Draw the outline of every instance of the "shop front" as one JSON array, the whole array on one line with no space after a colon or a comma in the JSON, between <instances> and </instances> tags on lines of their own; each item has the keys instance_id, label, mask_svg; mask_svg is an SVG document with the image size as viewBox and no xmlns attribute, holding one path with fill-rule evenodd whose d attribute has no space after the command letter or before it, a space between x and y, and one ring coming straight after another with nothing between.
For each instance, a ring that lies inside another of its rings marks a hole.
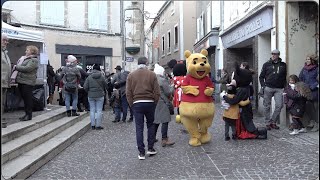
<instances>
[{"instance_id":1,"label":"shop front","mask_svg":"<svg viewBox=\"0 0 320 180\"><path fill-rule=\"evenodd\" d=\"M254 99L252 103L254 109L258 109L259 105L258 93L259 85L258 77L262 67L263 63L267 61L270 57L271 47L271 30L273 27L273 8L269 6L265 6L242 21L232 26L220 35L224 49L223 50L223 67L231 74L233 70L233 66L234 62L238 62L239 66L243 62L247 62L252 70L254 70L253 80L252 84L254 89Z\"/></svg>"}]
</instances>

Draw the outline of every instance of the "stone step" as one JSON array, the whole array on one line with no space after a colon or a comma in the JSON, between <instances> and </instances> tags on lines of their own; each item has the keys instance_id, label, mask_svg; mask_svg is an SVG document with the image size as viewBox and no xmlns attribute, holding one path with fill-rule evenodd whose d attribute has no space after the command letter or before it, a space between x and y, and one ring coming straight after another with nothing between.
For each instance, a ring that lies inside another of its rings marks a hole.
<instances>
[{"instance_id":1,"label":"stone step","mask_svg":"<svg viewBox=\"0 0 320 180\"><path fill-rule=\"evenodd\" d=\"M28 151L51 138L74 124L88 115L88 113L80 113L80 116L70 117L65 117L61 119L55 121L42 127L35 130L3 144L2 145L1 164L3 164L11 160Z\"/></svg>"},{"instance_id":2,"label":"stone step","mask_svg":"<svg viewBox=\"0 0 320 180\"><path fill-rule=\"evenodd\" d=\"M43 143L29 151L10 161L2 165L2 174L5 179L10 179L8 178L17 179L25 179L31 175L42 166L52 159L58 154L62 151L86 132L90 127L90 117L86 117L70 127Z\"/></svg>"},{"instance_id":3,"label":"stone step","mask_svg":"<svg viewBox=\"0 0 320 180\"><path fill-rule=\"evenodd\" d=\"M38 116L33 117L32 120L28 121L23 121L11 125L6 128L2 128L1 133L2 131L1 138L1 142L2 144L12 140L30 132L42 127L52 122L62 118L66 116L66 111L65 107L61 107L61 108L51 111L49 111L44 114L42 114Z\"/></svg>"}]
</instances>

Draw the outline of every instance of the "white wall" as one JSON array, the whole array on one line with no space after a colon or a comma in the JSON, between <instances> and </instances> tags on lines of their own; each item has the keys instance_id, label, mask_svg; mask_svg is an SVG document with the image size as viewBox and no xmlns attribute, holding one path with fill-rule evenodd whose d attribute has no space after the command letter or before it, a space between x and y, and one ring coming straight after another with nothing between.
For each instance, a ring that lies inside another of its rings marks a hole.
<instances>
[{"instance_id":1,"label":"white wall","mask_svg":"<svg viewBox=\"0 0 320 180\"><path fill-rule=\"evenodd\" d=\"M121 20L120 13L120 1L110 1L110 8L109 10L111 11L111 15L110 20L112 21L110 22L111 28L111 32L109 33L121 33L120 20Z\"/></svg>"},{"instance_id":2,"label":"white wall","mask_svg":"<svg viewBox=\"0 0 320 180\"><path fill-rule=\"evenodd\" d=\"M12 16L11 21L13 22L36 25L36 1L6 1L3 5L2 7L5 8L13 10L11 13Z\"/></svg>"}]
</instances>

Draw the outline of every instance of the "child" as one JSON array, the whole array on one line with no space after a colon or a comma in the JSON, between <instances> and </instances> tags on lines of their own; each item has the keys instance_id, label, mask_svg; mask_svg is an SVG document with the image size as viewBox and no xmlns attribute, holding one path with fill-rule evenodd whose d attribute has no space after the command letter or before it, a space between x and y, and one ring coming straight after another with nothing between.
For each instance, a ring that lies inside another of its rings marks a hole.
<instances>
[{"instance_id":1,"label":"child","mask_svg":"<svg viewBox=\"0 0 320 180\"><path fill-rule=\"evenodd\" d=\"M308 86L304 83L303 82L299 82L299 78L295 75L290 75L289 78L289 82L287 86L285 87L284 92L285 97L284 98L284 102L288 111L292 118L292 123L293 131L289 134L292 135L296 135L300 133L306 133L307 131L303 124L302 125L301 118L303 117L307 100L311 100L312 98L311 91Z\"/></svg>"},{"instance_id":2,"label":"child","mask_svg":"<svg viewBox=\"0 0 320 180\"><path fill-rule=\"evenodd\" d=\"M239 113L240 109L239 110L239 105L244 106L250 103L250 100L248 99L245 101L240 101L239 104L233 105L231 105L227 103L221 98L222 100L222 105L224 109L223 118L223 119L225 122L225 141L226 141L230 140L229 133L229 129L231 126L232 132L232 139L236 140L236 121L239 117ZM225 95L229 98L232 99L235 95L237 93L236 90L236 83L233 79L230 84L227 84L227 94L224 93L224 90L221 94L222 97Z\"/></svg>"},{"instance_id":3,"label":"child","mask_svg":"<svg viewBox=\"0 0 320 180\"><path fill-rule=\"evenodd\" d=\"M121 100L120 93L119 89L114 88L110 99L109 102L111 107L113 107L113 109L115 116L115 120L111 122L120 122L121 116Z\"/></svg>"}]
</instances>

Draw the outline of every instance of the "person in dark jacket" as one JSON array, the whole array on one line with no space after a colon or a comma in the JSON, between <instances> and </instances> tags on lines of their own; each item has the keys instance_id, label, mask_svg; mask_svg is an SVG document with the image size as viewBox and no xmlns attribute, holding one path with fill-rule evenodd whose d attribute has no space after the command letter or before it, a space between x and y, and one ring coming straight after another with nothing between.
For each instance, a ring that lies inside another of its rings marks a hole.
<instances>
[{"instance_id":1,"label":"person in dark jacket","mask_svg":"<svg viewBox=\"0 0 320 180\"><path fill-rule=\"evenodd\" d=\"M37 72L39 65L38 66L39 61L37 57L39 51L37 47L32 45L26 47L26 52L25 58L21 64L19 65L14 66L13 70L17 70L18 72L16 79L17 84L18 82L18 87L24 102L25 115L23 117L19 118L21 121L27 121L32 119L33 103L33 90L36 83L37 76Z\"/></svg>"},{"instance_id":2,"label":"person in dark jacket","mask_svg":"<svg viewBox=\"0 0 320 180\"><path fill-rule=\"evenodd\" d=\"M54 92L55 90L55 77L56 75L53 68L50 64L49 60L47 66L47 82L49 90L49 96L47 100L47 104L52 104Z\"/></svg>"},{"instance_id":3,"label":"person in dark jacket","mask_svg":"<svg viewBox=\"0 0 320 180\"><path fill-rule=\"evenodd\" d=\"M80 72L81 76L80 83L80 87L78 91L78 102L77 107L79 112L83 112L83 110L81 106L81 104L83 104L85 108L86 111L90 110L89 109L88 95L87 92L83 89L84 83L87 77L88 77L88 73L84 70L82 68L79 64L78 66L77 66Z\"/></svg>"},{"instance_id":4,"label":"person in dark jacket","mask_svg":"<svg viewBox=\"0 0 320 180\"><path fill-rule=\"evenodd\" d=\"M287 68L285 62L282 62L282 59L278 56L280 56L280 51L276 49L272 51L270 60L263 64L262 70L259 77L261 87L264 93L263 97L264 99L263 104L265 108L265 120L266 126L268 130L275 129L280 129L276 124L279 118L280 113L283 106L283 88L285 87L286 83ZM272 97L274 97L275 103L275 109L270 119L271 103Z\"/></svg>"},{"instance_id":5,"label":"person in dark jacket","mask_svg":"<svg viewBox=\"0 0 320 180\"><path fill-rule=\"evenodd\" d=\"M221 70L221 78L219 80L213 81L216 83L221 84L220 87L220 93L224 91L226 92L227 90L227 85L225 85L230 83L230 78L229 74L225 68Z\"/></svg>"},{"instance_id":6,"label":"person in dark jacket","mask_svg":"<svg viewBox=\"0 0 320 180\"><path fill-rule=\"evenodd\" d=\"M90 117L92 130L93 129L99 130L104 129L101 125L102 119L102 108L104 100L105 93L106 87L107 89L107 84L105 80L105 77L102 75L101 70L99 65L94 65L93 68L92 74L89 75L84 84L84 88L87 93L88 91L88 99L90 106Z\"/></svg>"},{"instance_id":7,"label":"person in dark jacket","mask_svg":"<svg viewBox=\"0 0 320 180\"><path fill-rule=\"evenodd\" d=\"M299 80L309 85L310 90L311 88L312 94L312 100L307 102L306 114L310 117L310 121L308 126L306 127L312 128L311 131L314 132L318 131L319 125L319 121L318 123L319 118L318 114L319 110L319 103L318 99L319 95L319 87L318 89L319 84L317 78L319 74L319 69L317 61L315 55L308 55L306 58L306 62L299 75Z\"/></svg>"},{"instance_id":8,"label":"person in dark jacket","mask_svg":"<svg viewBox=\"0 0 320 180\"><path fill-rule=\"evenodd\" d=\"M285 87L284 92L285 95L284 102L288 111L291 116L292 120L293 131L289 134L292 135L296 135L300 133L306 133L307 131L303 124L302 125L301 119L305 113L306 103L308 99L311 99L311 92L309 86L302 82L299 82L299 78L295 75L290 75L289 78L289 82L287 86Z\"/></svg>"}]
</instances>

